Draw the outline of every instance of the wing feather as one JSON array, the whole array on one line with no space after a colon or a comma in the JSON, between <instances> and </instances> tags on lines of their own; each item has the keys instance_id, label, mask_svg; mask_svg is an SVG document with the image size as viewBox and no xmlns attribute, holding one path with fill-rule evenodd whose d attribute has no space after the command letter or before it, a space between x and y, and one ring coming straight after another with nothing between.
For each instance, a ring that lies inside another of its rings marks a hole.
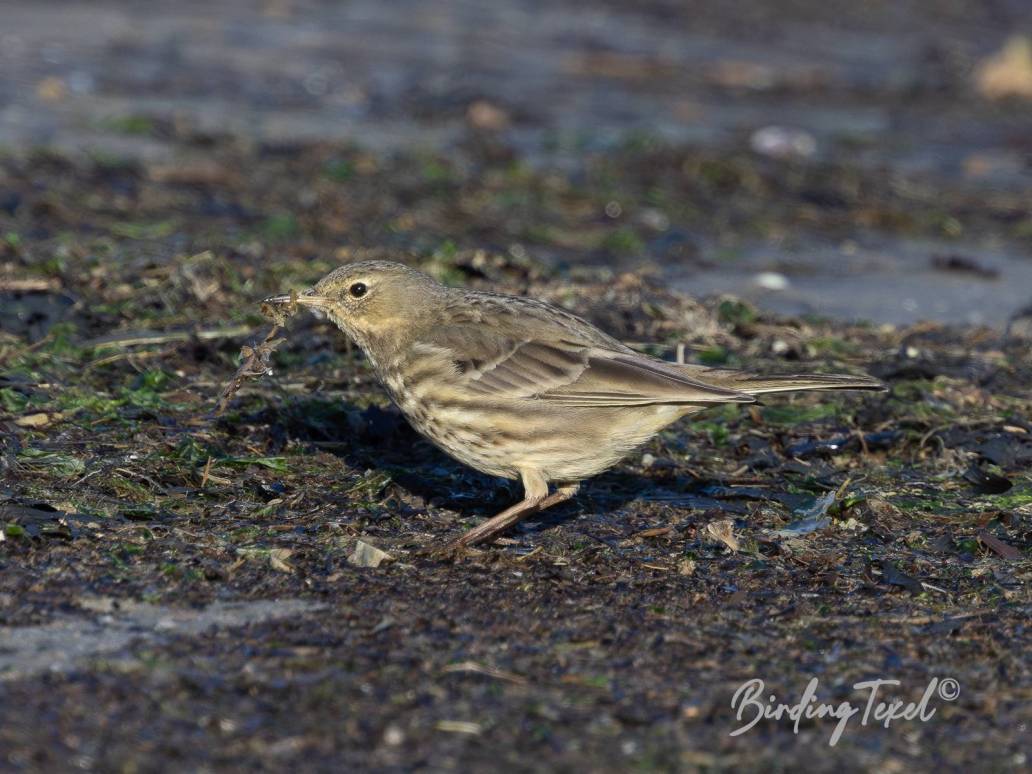
<instances>
[{"instance_id":1,"label":"wing feather","mask_svg":"<svg viewBox=\"0 0 1032 774\"><path fill-rule=\"evenodd\" d=\"M575 407L609 407L659 405L691 405L756 402L756 394L794 390L829 389L877 389L881 385L871 378L839 375L761 376L727 370L669 363L635 352L583 320L563 310L533 300L476 292L462 293L439 324L428 328L412 346L413 353L425 351L433 357L428 367L425 355L406 365L410 375L433 381L423 389L445 388L461 399L472 394L500 402L530 400Z\"/></svg>"},{"instance_id":2,"label":"wing feather","mask_svg":"<svg viewBox=\"0 0 1032 774\"><path fill-rule=\"evenodd\" d=\"M457 370L465 388L484 396L499 399L533 399L563 405L584 407L753 402L754 398L742 392L711 385L690 377L671 366L637 353L616 351L564 341L555 343L531 340L520 342L508 341L496 347L491 358L458 358Z\"/></svg>"}]
</instances>

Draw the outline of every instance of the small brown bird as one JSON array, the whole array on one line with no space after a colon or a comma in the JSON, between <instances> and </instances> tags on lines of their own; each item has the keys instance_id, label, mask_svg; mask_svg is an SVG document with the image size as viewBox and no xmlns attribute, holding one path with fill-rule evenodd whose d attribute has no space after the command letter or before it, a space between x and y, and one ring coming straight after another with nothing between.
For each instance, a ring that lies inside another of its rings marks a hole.
<instances>
[{"instance_id":1,"label":"small brown bird","mask_svg":"<svg viewBox=\"0 0 1032 774\"><path fill-rule=\"evenodd\" d=\"M865 375L807 375L761 376L732 370L668 363L635 351L569 312L534 299L449 287L405 265L387 261L363 261L339 267L293 301L322 311L361 347L390 396L417 431L458 460L484 473L523 481L525 499L459 537L451 546L469 546L493 539L522 518L573 497L582 480L607 469L670 423L719 403L754 403L756 395L799 390L882 389L881 383ZM292 296L283 295L265 299L268 304L291 305Z\"/></svg>"}]
</instances>

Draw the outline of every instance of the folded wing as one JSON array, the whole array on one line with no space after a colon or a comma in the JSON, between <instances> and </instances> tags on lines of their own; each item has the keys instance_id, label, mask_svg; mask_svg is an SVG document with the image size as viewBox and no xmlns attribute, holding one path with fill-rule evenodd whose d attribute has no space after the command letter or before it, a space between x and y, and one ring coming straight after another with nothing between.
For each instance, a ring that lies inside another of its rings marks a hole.
<instances>
[{"instance_id":1,"label":"folded wing","mask_svg":"<svg viewBox=\"0 0 1032 774\"><path fill-rule=\"evenodd\" d=\"M591 407L637 406L659 404L749 403L756 400L743 392L706 383L682 372L678 367L629 351L614 351L570 341L509 341L494 357L461 359L455 364L470 391L500 399L534 399L568 406Z\"/></svg>"}]
</instances>

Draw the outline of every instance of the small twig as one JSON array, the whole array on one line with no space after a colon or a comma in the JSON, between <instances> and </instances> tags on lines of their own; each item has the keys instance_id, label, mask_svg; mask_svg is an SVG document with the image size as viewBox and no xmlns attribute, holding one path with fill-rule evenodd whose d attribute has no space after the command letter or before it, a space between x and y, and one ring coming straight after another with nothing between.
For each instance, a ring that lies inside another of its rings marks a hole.
<instances>
[{"instance_id":1,"label":"small twig","mask_svg":"<svg viewBox=\"0 0 1032 774\"><path fill-rule=\"evenodd\" d=\"M27 292L56 291L61 288L61 282L56 278L22 278L0 277L0 290L12 292Z\"/></svg>"},{"instance_id":2,"label":"small twig","mask_svg":"<svg viewBox=\"0 0 1032 774\"><path fill-rule=\"evenodd\" d=\"M166 493L167 489L162 485L152 479L152 478L141 472L120 467L113 470L116 472L121 473L131 478L135 477L145 481L161 493Z\"/></svg>"},{"instance_id":3,"label":"small twig","mask_svg":"<svg viewBox=\"0 0 1032 774\"><path fill-rule=\"evenodd\" d=\"M203 471L201 483L199 488L204 489L209 479L211 467L214 458L209 455Z\"/></svg>"},{"instance_id":4,"label":"small twig","mask_svg":"<svg viewBox=\"0 0 1032 774\"><path fill-rule=\"evenodd\" d=\"M861 449L862 455L865 457L869 457L871 452L866 439L866 436L860 428L854 426L853 431L858 439Z\"/></svg>"},{"instance_id":5,"label":"small twig","mask_svg":"<svg viewBox=\"0 0 1032 774\"><path fill-rule=\"evenodd\" d=\"M126 351L120 352L100 358L89 363L84 367L83 371L85 372L101 366L106 365L123 360L140 360L164 357L174 354L175 348L166 348L164 349L141 352Z\"/></svg>"},{"instance_id":6,"label":"small twig","mask_svg":"<svg viewBox=\"0 0 1032 774\"><path fill-rule=\"evenodd\" d=\"M486 676L519 685L527 684L527 679L520 675L493 667L484 665L471 661L466 661L458 663L450 664L444 667L442 671L445 673L472 673Z\"/></svg>"},{"instance_id":7,"label":"small twig","mask_svg":"<svg viewBox=\"0 0 1032 774\"><path fill-rule=\"evenodd\" d=\"M961 428L968 429L981 426L996 424L1003 420L994 417L992 418L969 420L960 420L936 426L931 429L922 436L918 448L923 448L926 443L935 435L944 430L954 428Z\"/></svg>"},{"instance_id":8,"label":"small twig","mask_svg":"<svg viewBox=\"0 0 1032 774\"><path fill-rule=\"evenodd\" d=\"M539 545L532 550L528 553L518 557L513 561L517 562L521 562L525 561L534 556L542 552L543 547Z\"/></svg>"},{"instance_id":9,"label":"small twig","mask_svg":"<svg viewBox=\"0 0 1032 774\"><path fill-rule=\"evenodd\" d=\"M161 344L186 341L193 339L204 341L241 337L249 333L252 329L244 324L225 328L204 330L152 331L132 331L103 337L86 342L86 346L96 349L115 348Z\"/></svg>"}]
</instances>

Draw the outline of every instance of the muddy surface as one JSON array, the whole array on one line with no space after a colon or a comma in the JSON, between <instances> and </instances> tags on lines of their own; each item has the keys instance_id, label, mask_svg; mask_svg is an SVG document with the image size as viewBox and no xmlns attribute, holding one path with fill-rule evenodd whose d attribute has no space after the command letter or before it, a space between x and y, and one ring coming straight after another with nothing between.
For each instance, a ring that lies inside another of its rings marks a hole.
<instances>
[{"instance_id":1,"label":"muddy surface","mask_svg":"<svg viewBox=\"0 0 1032 774\"><path fill-rule=\"evenodd\" d=\"M266 3L260 16L229 2L201 21L187 4L10 4L0 91L0 470L0 769L9 770L540 770L1007 770L1028 767L1032 550L1032 311L1020 312L1030 243L1024 102L999 107L969 90L970 68L1022 23L1019 4L951 4L930 18L913 2L853 15L846 4L786 3L778 18L753 18L730 2L692 15L659 1L631 15L618 4L438 4L452 10L384 17L380 4ZM372 247L454 283L524 293L566 306L656 356L774 371L861 369L886 381L886 394L783 397L751 410L718 409L670 429L556 510L531 519L498 544L446 563L422 553L515 501L517 489L463 468L420 439L388 404L364 360L331 325L303 313L289 320L265 377L247 380L218 417L215 405L242 358L270 330L256 303L270 294L300 289ZM796 704L813 677L819 702L865 707L864 680L895 679L878 698L925 702L927 720L850 721L833 747L833 719L767 720L739 736L732 696L753 677L782 703ZM753 130L816 110L802 124L817 142L813 153L784 157L749 149ZM980 177L958 158L1019 159ZM836 135L843 124L869 135L857 146ZM745 59L768 63L766 71L722 64ZM34 53L11 56L12 33ZM920 120L950 104L949 122Z\"/></svg>"}]
</instances>

